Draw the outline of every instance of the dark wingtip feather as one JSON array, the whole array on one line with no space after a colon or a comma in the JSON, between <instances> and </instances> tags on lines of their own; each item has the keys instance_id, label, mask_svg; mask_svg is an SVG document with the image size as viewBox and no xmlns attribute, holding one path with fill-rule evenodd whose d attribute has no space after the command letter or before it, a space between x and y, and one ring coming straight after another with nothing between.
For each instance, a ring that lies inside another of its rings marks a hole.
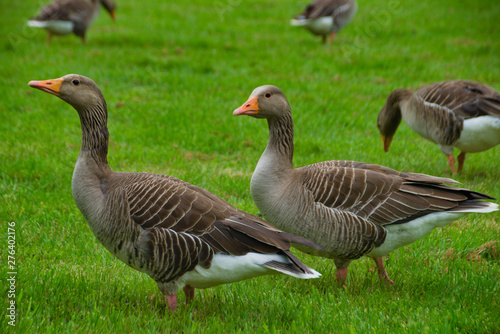
<instances>
[{"instance_id":1,"label":"dark wingtip feather","mask_svg":"<svg viewBox=\"0 0 500 334\"><path fill-rule=\"evenodd\" d=\"M264 264L265 267L300 278L316 278L322 275L321 274L304 264L289 251L282 252L290 259L291 263L285 263L277 261L270 261Z\"/></svg>"},{"instance_id":2,"label":"dark wingtip feather","mask_svg":"<svg viewBox=\"0 0 500 334\"><path fill-rule=\"evenodd\" d=\"M312 241L308 239L298 236L284 232L280 232L280 234L289 239L292 244L295 245L301 245L313 248L317 250L326 252L326 249Z\"/></svg>"}]
</instances>

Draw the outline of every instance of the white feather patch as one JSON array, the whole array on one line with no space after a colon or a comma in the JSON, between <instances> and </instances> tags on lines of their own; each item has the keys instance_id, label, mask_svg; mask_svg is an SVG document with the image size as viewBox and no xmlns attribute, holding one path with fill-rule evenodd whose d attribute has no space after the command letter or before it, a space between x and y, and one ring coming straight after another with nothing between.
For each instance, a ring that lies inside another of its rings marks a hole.
<instances>
[{"instance_id":1,"label":"white feather patch","mask_svg":"<svg viewBox=\"0 0 500 334\"><path fill-rule=\"evenodd\" d=\"M290 23L293 26L301 26L305 27L315 34L322 34L320 35L326 34L332 31L333 27L333 16L328 16L326 17L322 17L318 19L313 20L309 19L292 19Z\"/></svg>"},{"instance_id":2,"label":"white feather patch","mask_svg":"<svg viewBox=\"0 0 500 334\"><path fill-rule=\"evenodd\" d=\"M494 203L488 203L489 205L482 208L474 209L470 209L462 211L450 211L433 213L418 218L406 223L398 224L386 225L387 235L385 242L380 246L374 249L366 255L370 257L380 257L388 254L392 251L398 248L414 242L430 233L434 228L445 226L469 212L489 212L498 210L498 205Z\"/></svg>"},{"instance_id":3,"label":"white feather patch","mask_svg":"<svg viewBox=\"0 0 500 334\"><path fill-rule=\"evenodd\" d=\"M54 34L60 35L64 35L72 33L73 29L73 22L69 21L41 21L31 20L27 22L28 26L38 28L42 28L46 29Z\"/></svg>"},{"instance_id":4,"label":"white feather patch","mask_svg":"<svg viewBox=\"0 0 500 334\"><path fill-rule=\"evenodd\" d=\"M477 118L466 119L459 139L456 143L455 146L465 153L471 153L485 151L499 144L500 144L500 117L487 116L475 117Z\"/></svg>"},{"instance_id":5,"label":"white feather patch","mask_svg":"<svg viewBox=\"0 0 500 334\"><path fill-rule=\"evenodd\" d=\"M213 259L211 266L207 269L197 265L194 270L187 273L179 279L195 288L206 288L217 285L235 282L258 276L269 274L277 274L278 272L263 266L266 262L275 261L286 263L291 263L287 256L275 254L269 254L249 253L243 256L237 256L222 254L216 254ZM313 274L293 275L303 279L316 278L321 275L313 270ZM292 275L292 273L285 272L287 274Z\"/></svg>"}]
</instances>

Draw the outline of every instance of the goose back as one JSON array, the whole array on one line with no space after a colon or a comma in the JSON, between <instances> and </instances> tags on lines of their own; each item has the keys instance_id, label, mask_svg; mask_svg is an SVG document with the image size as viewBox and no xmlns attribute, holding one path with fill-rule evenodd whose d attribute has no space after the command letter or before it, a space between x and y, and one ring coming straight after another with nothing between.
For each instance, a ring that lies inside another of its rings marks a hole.
<instances>
[{"instance_id":1,"label":"goose back","mask_svg":"<svg viewBox=\"0 0 500 334\"><path fill-rule=\"evenodd\" d=\"M351 17L355 14L357 7L357 3L353 0L316 0L309 4L300 15L307 19L313 20L329 16L333 17L338 30L339 30L353 18Z\"/></svg>"},{"instance_id":2,"label":"goose back","mask_svg":"<svg viewBox=\"0 0 500 334\"><path fill-rule=\"evenodd\" d=\"M482 116L500 116L500 95L491 87L481 83L467 80L453 80L440 82L428 85L418 90L416 94L425 102L442 106L451 110L456 114L464 119Z\"/></svg>"}]
</instances>

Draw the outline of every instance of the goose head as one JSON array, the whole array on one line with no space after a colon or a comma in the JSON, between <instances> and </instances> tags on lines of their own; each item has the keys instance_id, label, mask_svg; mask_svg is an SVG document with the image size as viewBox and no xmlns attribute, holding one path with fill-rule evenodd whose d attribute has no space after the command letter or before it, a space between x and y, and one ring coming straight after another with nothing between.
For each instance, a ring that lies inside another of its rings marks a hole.
<instances>
[{"instance_id":1,"label":"goose head","mask_svg":"<svg viewBox=\"0 0 500 334\"><path fill-rule=\"evenodd\" d=\"M278 87L270 85L265 85L257 88L252 92L248 100L240 107L233 111L233 115L246 115L258 118L263 118L270 119L283 117L291 113L291 108L284 94Z\"/></svg>"},{"instance_id":2,"label":"goose head","mask_svg":"<svg viewBox=\"0 0 500 334\"><path fill-rule=\"evenodd\" d=\"M385 104L381 110L378 116L377 121L377 126L382 137L385 153L389 150L393 137L400 123L402 118L401 111L401 103L406 100L413 94L409 91L404 89L397 89L392 92L387 99Z\"/></svg>"},{"instance_id":3,"label":"goose head","mask_svg":"<svg viewBox=\"0 0 500 334\"><path fill-rule=\"evenodd\" d=\"M115 13L116 5L114 1L112 0L100 0L100 2L105 9L109 14L114 22L115 19Z\"/></svg>"},{"instance_id":4,"label":"goose head","mask_svg":"<svg viewBox=\"0 0 500 334\"><path fill-rule=\"evenodd\" d=\"M69 74L60 78L41 81L30 81L28 84L29 86L43 91L56 96L71 105L80 113L86 110L91 110L98 106L105 104L103 95L98 87L93 80L83 76L74 74Z\"/></svg>"}]
</instances>

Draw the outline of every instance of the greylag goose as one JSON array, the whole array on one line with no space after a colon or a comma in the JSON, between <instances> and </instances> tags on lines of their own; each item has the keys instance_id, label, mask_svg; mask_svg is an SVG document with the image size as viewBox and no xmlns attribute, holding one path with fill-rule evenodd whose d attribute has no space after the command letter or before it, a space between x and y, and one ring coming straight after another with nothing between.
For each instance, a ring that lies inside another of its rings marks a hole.
<instances>
[{"instance_id":1,"label":"greylag goose","mask_svg":"<svg viewBox=\"0 0 500 334\"><path fill-rule=\"evenodd\" d=\"M262 220L235 208L220 198L209 192L174 177L158 174L114 172L107 163L108 138L106 102L99 88L90 78L71 74L55 80L31 81L30 86L57 96L74 107L79 114L82 131L82 143L72 179L72 193L75 201L97 239L115 256L133 268L147 274L155 280L171 311L175 311L177 304L176 292L182 287L186 295L186 301L194 299L194 288L205 288L220 284L234 282L261 275L281 273L304 279L319 277L319 273L302 263L290 251L291 243L316 248L320 247L306 239L280 231Z\"/></svg>"},{"instance_id":2,"label":"greylag goose","mask_svg":"<svg viewBox=\"0 0 500 334\"><path fill-rule=\"evenodd\" d=\"M357 4L355 0L316 0L309 4L302 13L297 15L290 23L294 26L300 26L305 28L315 35L321 35L323 43L326 43L326 37L329 33L330 35L329 43L331 43L338 32L352 20L357 10Z\"/></svg>"},{"instance_id":3,"label":"greylag goose","mask_svg":"<svg viewBox=\"0 0 500 334\"><path fill-rule=\"evenodd\" d=\"M382 136L385 151L388 151L394 135L402 118L408 126L423 137L439 145L441 150L447 157L452 173L456 174L453 152L455 146L461 151L458 157L458 172L462 171L465 159L466 153L482 152L500 144L500 94L490 87L478 82L463 80L442 81L423 87L414 93L406 89L397 89L390 94L378 117L377 125Z\"/></svg>"},{"instance_id":4,"label":"greylag goose","mask_svg":"<svg viewBox=\"0 0 500 334\"><path fill-rule=\"evenodd\" d=\"M115 20L115 4L113 0L90 0L90 2L83 0L56 0L41 9L38 16L28 21L28 26L38 28L45 28L48 32L47 43L50 43L52 35L66 35L72 33L81 38L83 43L86 43L85 35L87 30L93 21L97 16L99 12L99 2L108 11L112 19Z\"/></svg>"},{"instance_id":5,"label":"greylag goose","mask_svg":"<svg viewBox=\"0 0 500 334\"><path fill-rule=\"evenodd\" d=\"M267 221L285 231L308 238L324 248L327 252L298 248L309 253L333 259L336 266L336 278L342 286L346 278L348 265L354 260L364 255L373 258L377 266L380 279L392 284L384 266L382 257L394 250L422 238L437 227L444 226L469 212L489 212L497 210L499 205L478 200L494 198L487 195L465 189L448 186L443 183L457 183L450 179L412 173L403 173L383 166L353 161L326 161L298 168L293 168L293 123L290 105L281 90L274 86L262 86L255 89L245 103L234 111L232 115L245 115L267 119L269 130L269 139L266 149L259 160L251 179L250 189L254 202Z\"/></svg>"}]
</instances>

